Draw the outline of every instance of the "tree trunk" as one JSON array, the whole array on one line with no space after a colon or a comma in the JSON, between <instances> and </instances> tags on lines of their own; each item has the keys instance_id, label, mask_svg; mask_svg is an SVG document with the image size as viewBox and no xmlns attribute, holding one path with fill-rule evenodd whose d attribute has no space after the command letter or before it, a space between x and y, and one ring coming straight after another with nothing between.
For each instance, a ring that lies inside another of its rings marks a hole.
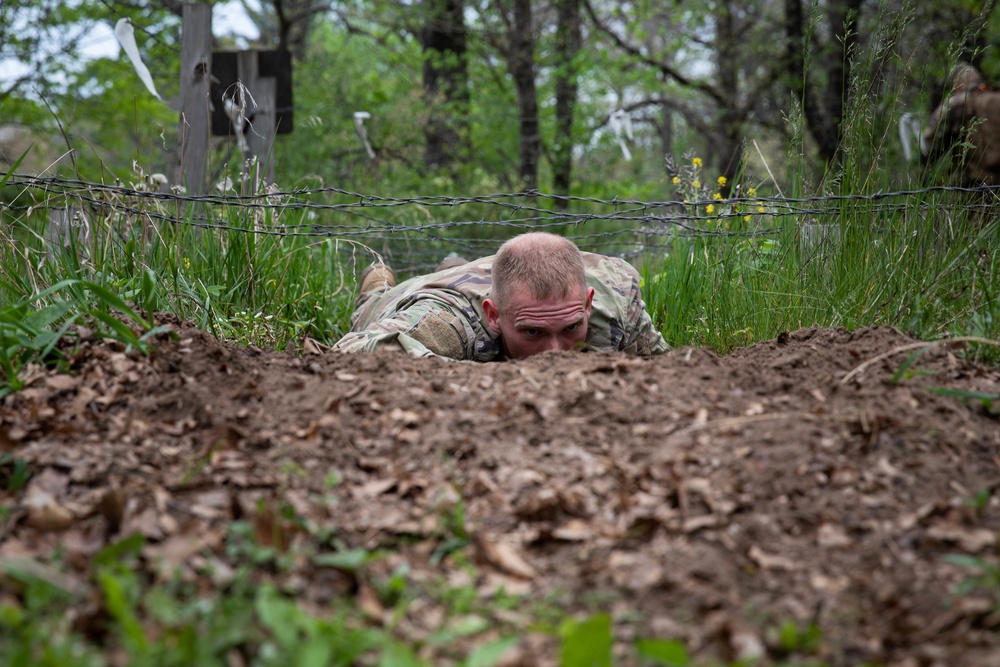
<instances>
[{"instance_id":1,"label":"tree trunk","mask_svg":"<svg viewBox=\"0 0 1000 667\"><path fill-rule=\"evenodd\" d=\"M582 43L581 28L580 0L558 0L557 16L556 49L557 58L555 78L555 92L556 98L555 141L553 153L553 188L556 195L569 195L571 187L574 142L573 137L573 124L578 92L576 59ZM555 201L558 208L563 209L568 208L568 200L560 198Z\"/></svg>"},{"instance_id":2,"label":"tree trunk","mask_svg":"<svg viewBox=\"0 0 1000 667\"><path fill-rule=\"evenodd\" d=\"M673 148L674 132L672 110L666 103L661 102L659 105L660 109L660 119L655 126L660 140L661 148L661 152L664 157L664 166L665 172L669 177L674 175L669 168L666 158L673 155Z\"/></svg>"},{"instance_id":3,"label":"tree trunk","mask_svg":"<svg viewBox=\"0 0 1000 667\"><path fill-rule=\"evenodd\" d=\"M538 186L538 165L540 149L540 139L537 96L535 81L533 24L531 0L513 0L514 29L510 36L507 54L508 64L514 83L517 97L519 117L520 141L519 151L520 155L519 176L524 190L535 190Z\"/></svg>"},{"instance_id":4,"label":"tree trunk","mask_svg":"<svg viewBox=\"0 0 1000 667\"><path fill-rule=\"evenodd\" d=\"M820 64L826 68L826 82L822 90L818 90L805 70L803 46L803 29L804 21L801 0L785 0L788 69L790 77L790 89L801 99L807 127L817 144L821 158L830 164L836 160L841 141L844 104L850 77L850 55L857 40L856 24L862 0L834 0L828 10L827 17L829 34L826 43L817 51Z\"/></svg>"},{"instance_id":5,"label":"tree trunk","mask_svg":"<svg viewBox=\"0 0 1000 667\"><path fill-rule=\"evenodd\" d=\"M271 0L273 6L277 32L278 50L288 50L297 61L305 59L308 38L311 32L313 17L320 15L329 10L329 3L324 0ZM259 18L258 27L262 29L262 38L266 27L262 26Z\"/></svg>"},{"instance_id":6,"label":"tree trunk","mask_svg":"<svg viewBox=\"0 0 1000 667\"><path fill-rule=\"evenodd\" d=\"M716 21L716 30L717 40L716 47L717 67L721 88L726 94L726 101L721 111L719 126L720 139L719 143L718 162L720 175L726 179L725 185L720 186L720 192L726 198L741 166L743 154L743 122L746 115L739 109L738 90L739 86L736 48L738 38L734 33L732 16L727 5L723 5Z\"/></svg>"},{"instance_id":7,"label":"tree trunk","mask_svg":"<svg viewBox=\"0 0 1000 667\"><path fill-rule=\"evenodd\" d=\"M428 169L451 168L462 162L466 156L468 114L470 95L468 84L466 30L464 20L465 0L425 0L427 15L421 39L424 56L423 82L424 92L431 110L431 115L425 129L425 162Z\"/></svg>"}]
</instances>

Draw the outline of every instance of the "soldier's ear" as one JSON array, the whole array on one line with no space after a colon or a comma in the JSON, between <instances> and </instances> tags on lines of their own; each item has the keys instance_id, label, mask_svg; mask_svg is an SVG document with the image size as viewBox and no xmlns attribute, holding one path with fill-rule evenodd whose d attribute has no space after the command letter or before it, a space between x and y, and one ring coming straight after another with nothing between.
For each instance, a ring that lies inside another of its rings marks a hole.
<instances>
[{"instance_id":1,"label":"soldier's ear","mask_svg":"<svg viewBox=\"0 0 1000 667\"><path fill-rule=\"evenodd\" d=\"M499 311L494 301L490 299L485 299L483 302L483 308L487 324L494 333L499 334L501 333L499 322Z\"/></svg>"},{"instance_id":2,"label":"soldier's ear","mask_svg":"<svg viewBox=\"0 0 1000 667\"><path fill-rule=\"evenodd\" d=\"M586 296L585 309L587 316L589 317L591 311L593 299L595 294L594 288L588 287L586 292Z\"/></svg>"}]
</instances>

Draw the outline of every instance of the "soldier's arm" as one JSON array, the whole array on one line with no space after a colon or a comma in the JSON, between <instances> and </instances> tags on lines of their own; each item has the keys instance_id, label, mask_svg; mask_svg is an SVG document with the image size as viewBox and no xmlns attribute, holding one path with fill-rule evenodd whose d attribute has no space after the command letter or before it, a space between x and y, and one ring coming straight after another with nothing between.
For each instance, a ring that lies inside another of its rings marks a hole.
<instances>
[{"instance_id":1,"label":"soldier's arm","mask_svg":"<svg viewBox=\"0 0 1000 667\"><path fill-rule=\"evenodd\" d=\"M638 272L629 264L629 274L632 279L632 286L629 292L630 300L628 304L626 334L622 342L621 350L627 353L644 356L666 353L672 349L653 324L651 316L647 311L641 295Z\"/></svg>"},{"instance_id":2,"label":"soldier's arm","mask_svg":"<svg viewBox=\"0 0 1000 667\"><path fill-rule=\"evenodd\" d=\"M415 357L429 357L433 356L457 360L468 359L468 340L474 340L474 333L466 317L457 309L447 304L431 299L423 299L396 313L393 317L374 322L362 331L348 333L333 346L334 350L350 353L374 351L379 348L399 349Z\"/></svg>"},{"instance_id":3,"label":"soldier's arm","mask_svg":"<svg viewBox=\"0 0 1000 667\"><path fill-rule=\"evenodd\" d=\"M627 336L623 341L622 351L631 354L646 356L669 352L672 348L665 341L660 333L653 325L651 317L645 309L642 299L638 298L638 316L632 321L633 323Z\"/></svg>"}]
</instances>

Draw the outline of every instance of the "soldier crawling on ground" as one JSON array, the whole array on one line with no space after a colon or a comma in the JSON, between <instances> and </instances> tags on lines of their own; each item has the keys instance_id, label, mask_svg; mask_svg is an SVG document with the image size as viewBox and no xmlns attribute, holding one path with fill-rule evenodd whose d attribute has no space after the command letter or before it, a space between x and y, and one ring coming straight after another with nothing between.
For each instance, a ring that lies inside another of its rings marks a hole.
<instances>
[{"instance_id":1,"label":"soldier crawling on ground","mask_svg":"<svg viewBox=\"0 0 1000 667\"><path fill-rule=\"evenodd\" d=\"M416 357L434 356L483 362L523 358L548 350L589 349L599 351L621 351L642 356L665 353L671 349L653 325L640 294L638 271L624 260L580 251L572 241L553 234L537 232L517 236L504 243L496 255L469 262L459 259L446 260L436 272L396 284L394 272L383 264L371 265L361 275L358 298L351 329L333 348L345 352L370 351L380 347L401 349Z\"/></svg>"},{"instance_id":2,"label":"soldier crawling on ground","mask_svg":"<svg viewBox=\"0 0 1000 667\"><path fill-rule=\"evenodd\" d=\"M979 71L970 64L960 63L950 75L947 89L950 94L932 113L921 138L921 151L924 159L933 160L957 144L965 143L964 147L954 149L961 152L964 169L959 181L964 185L1000 185L1000 92L988 87Z\"/></svg>"}]
</instances>

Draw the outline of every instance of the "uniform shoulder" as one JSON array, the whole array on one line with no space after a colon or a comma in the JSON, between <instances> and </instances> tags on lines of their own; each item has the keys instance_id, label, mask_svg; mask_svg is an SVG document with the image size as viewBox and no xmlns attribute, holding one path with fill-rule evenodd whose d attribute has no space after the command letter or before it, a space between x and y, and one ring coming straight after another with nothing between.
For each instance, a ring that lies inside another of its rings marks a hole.
<instances>
[{"instance_id":1,"label":"uniform shoulder","mask_svg":"<svg viewBox=\"0 0 1000 667\"><path fill-rule=\"evenodd\" d=\"M584 253L584 265L588 278L588 282L596 281L614 284L638 282L639 274L636 268L625 259L593 253Z\"/></svg>"}]
</instances>

